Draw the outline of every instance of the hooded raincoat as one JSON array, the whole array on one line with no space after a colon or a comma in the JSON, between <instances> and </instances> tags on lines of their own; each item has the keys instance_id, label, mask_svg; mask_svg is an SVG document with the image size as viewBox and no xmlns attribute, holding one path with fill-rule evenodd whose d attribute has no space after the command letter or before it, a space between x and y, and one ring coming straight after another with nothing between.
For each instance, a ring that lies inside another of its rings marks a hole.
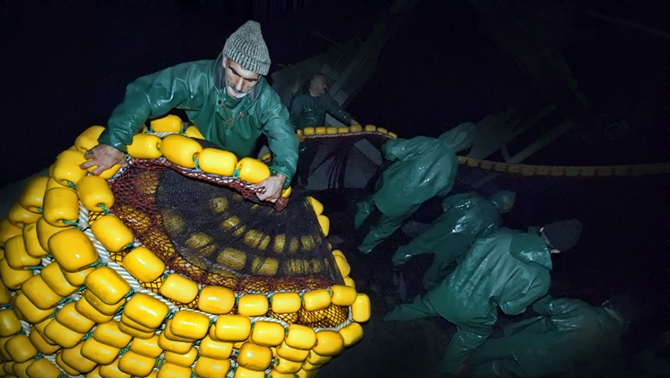
<instances>
[{"instance_id":1,"label":"hooded raincoat","mask_svg":"<svg viewBox=\"0 0 670 378\"><path fill-rule=\"evenodd\" d=\"M358 228L376 207L383 215L377 225L373 226L359 247L362 252L369 252L384 239L390 235L427 200L436 196L446 196L451 190L455 181L458 164L456 153L472 147L478 127L472 123L463 123L435 138L420 136L409 139L395 139L387 142L381 147L384 158L392 163L382 174L376 184L376 192L369 198L359 204L355 222Z\"/></svg>"},{"instance_id":2,"label":"hooded raincoat","mask_svg":"<svg viewBox=\"0 0 670 378\"><path fill-rule=\"evenodd\" d=\"M547 296L533 304L532 308L539 316L504 327L504 337L487 340L472 356L471 362L477 366L476 371L478 376L487 376L492 372L503 377L553 377L563 373L572 373L581 372L582 376L594 377L599 376L615 361L615 356L622 351L620 337L628 330L628 324L620 312L608 306L594 307L579 299L567 298L554 298Z\"/></svg>"},{"instance_id":3,"label":"hooded raincoat","mask_svg":"<svg viewBox=\"0 0 670 378\"><path fill-rule=\"evenodd\" d=\"M262 133L267 136L269 147L274 155L270 167L272 174L280 173L286 176L285 188L289 186L296 169L298 157L298 143L293 129L290 124L288 111L264 77L260 77L257 85L242 99L234 99L225 93L225 74L222 62L222 54L216 60L204 60L180 64L137 79L127 87L124 101L115 108L104 131L98 141L125 152L133 137L147 120L165 115L174 108L183 109L191 122L195 125L206 139L223 149L233 152L239 158L253 156L257 140Z\"/></svg>"},{"instance_id":4,"label":"hooded raincoat","mask_svg":"<svg viewBox=\"0 0 670 378\"><path fill-rule=\"evenodd\" d=\"M424 275L423 283L430 290L442 281L446 276L446 270L451 263L458 260L468 249L477 238L488 235L502 226L501 213L506 213L511 209L515 196L513 191L498 191L488 198L474 192L470 192L453 195L445 198L442 204L443 214L435 220L427 230L420 234L409 244L399 247L393 257L393 265L399 265L404 263L412 257L420 254L432 253L436 256L431 266Z\"/></svg>"},{"instance_id":5,"label":"hooded raincoat","mask_svg":"<svg viewBox=\"0 0 670 378\"><path fill-rule=\"evenodd\" d=\"M457 331L448 344L444 357L440 363L439 369L445 372L454 372L491 335L493 326L497 320L497 312L498 306L506 315L517 315L523 313L529 305L545 295L549 289L552 264L550 253L546 245L538 235L519 232L507 229L500 229L486 237L476 240L456 269L438 286L422 297L417 297L413 303L399 305L386 315L385 320L409 320L431 316L440 316L457 326Z\"/></svg>"}]
</instances>

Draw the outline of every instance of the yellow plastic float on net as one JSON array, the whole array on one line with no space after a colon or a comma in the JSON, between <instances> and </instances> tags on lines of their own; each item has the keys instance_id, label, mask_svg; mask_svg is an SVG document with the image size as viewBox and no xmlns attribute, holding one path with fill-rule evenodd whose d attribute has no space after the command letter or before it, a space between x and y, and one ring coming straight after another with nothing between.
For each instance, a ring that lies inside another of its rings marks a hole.
<instances>
[{"instance_id":1,"label":"yellow plastic float on net","mask_svg":"<svg viewBox=\"0 0 670 378\"><path fill-rule=\"evenodd\" d=\"M0 220L0 302L12 307L0 310L0 356L5 374L23 377L58 377L62 375L94 377L192 377L221 377L234 369L234 377L309 377L345 347L352 345L362 337L362 327L356 322L369 320L369 300L365 294L356 293L346 259L339 250L332 253L345 284L300 293L282 292L272 294L250 293L237 294L228 288L208 285L202 287L186 277L166 273L166 264L146 247L135 245L134 236L120 219L107 211L114 206L114 197L105 179L74 168L81 160L80 154L95 147L101 128L92 126L78 138L74 149L60 155L49 177L30 179L7 218ZM339 330L318 330L267 318L268 314L296 314L301 311L320 311L332 305L349 307L353 320ZM271 174L266 164L251 158L255 162L229 163L226 174L233 165L241 178L249 182L262 180ZM151 134L138 134L132 143L145 139L144 156L158 156L165 141ZM199 158L207 163L207 156L195 147L176 153L168 144L168 155L195 162ZM327 236L329 225L321 204L310 198L320 228ZM105 266L97 248L103 248L106 254L124 253L118 264ZM133 280L144 283L161 282L156 292L132 290ZM87 223L80 219L82 210L99 213L87 232L81 227ZM229 360L235 349L237 357L237 368ZM29 325L25 330L20 320ZM189 302L195 309L185 308Z\"/></svg>"}]
</instances>

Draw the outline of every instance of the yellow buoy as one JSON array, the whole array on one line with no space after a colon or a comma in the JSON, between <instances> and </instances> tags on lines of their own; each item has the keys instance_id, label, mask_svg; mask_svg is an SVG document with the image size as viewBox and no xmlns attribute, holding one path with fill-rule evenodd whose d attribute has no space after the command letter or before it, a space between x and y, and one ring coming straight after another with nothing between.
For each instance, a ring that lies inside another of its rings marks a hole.
<instances>
[{"instance_id":1,"label":"yellow buoy","mask_svg":"<svg viewBox=\"0 0 670 378\"><path fill-rule=\"evenodd\" d=\"M238 176L240 180L248 182L254 184L260 183L271 175L269 167L264 163L250 157L246 157L239 160L237 166L238 172L239 170Z\"/></svg>"},{"instance_id":2,"label":"yellow buoy","mask_svg":"<svg viewBox=\"0 0 670 378\"><path fill-rule=\"evenodd\" d=\"M183 126L183 122L180 117L170 114L160 118L155 119L150 122L150 127L152 131L157 133L164 132L173 132L177 133L181 132Z\"/></svg>"}]
</instances>

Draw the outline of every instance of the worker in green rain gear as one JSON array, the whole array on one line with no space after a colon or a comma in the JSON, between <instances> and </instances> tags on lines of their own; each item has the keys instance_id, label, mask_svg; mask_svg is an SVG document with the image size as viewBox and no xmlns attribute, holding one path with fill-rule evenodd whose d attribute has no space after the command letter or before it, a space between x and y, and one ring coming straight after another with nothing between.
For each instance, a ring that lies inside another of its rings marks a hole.
<instances>
[{"instance_id":1,"label":"worker in green rain gear","mask_svg":"<svg viewBox=\"0 0 670 378\"><path fill-rule=\"evenodd\" d=\"M183 109L189 119L208 141L235 154L238 159L253 156L260 134L266 135L273 158L270 166L271 176L251 187L257 190L259 200L274 202L280 198L282 190L288 188L295 173L298 159L298 142L289 120L289 112L265 78L269 71L271 62L261 31L260 24L254 21L248 21L239 28L226 40L222 53L215 60L205 60L183 63L137 79L127 86L124 100L114 110L105 129L98 140L99 144L85 154L88 161L81 165L82 169L98 166L91 172L98 175L116 164L126 167L125 151L147 120L164 116L173 109Z\"/></svg>"},{"instance_id":2,"label":"worker in green rain gear","mask_svg":"<svg viewBox=\"0 0 670 378\"><path fill-rule=\"evenodd\" d=\"M383 156L390 164L375 184L375 193L357 204L358 210L355 216L355 228L359 229L368 218L376 220L368 222L372 225L357 249L367 254L402 225L404 221L416 211L422 203L436 196L445 197L451 190L455 181L458 165L457 152L471 148L478 129L477 125L468 122L458 125L436 138L420 136L409 139L396 139L386 142L382 147Z\"/></svg>"},{"instance_id":3,"label":"worker in green rain gear","mask_svg":"<svg viewBox=\"0 0 670 378\"><path fill-rule=\"evenodd\" d=\"M392 259L395 266L401 265L408 261L411 257L422 254L433 253L435 257L431 265L424 275L423 280L424 286L429 290L438 285L446 276L453 262L459 262L464 254L475 240L487 235L500 228L503 224L501 214L509 212L515 200L516 193L508 190L500 190L488 197L481 196L475 192L470 192L447 196L442 203L443 214L438 217L429 227L408 244L399 247Z\"/></svg>"},{"instance_id":4,"label":"worker in green rain gear","mask_svg":"<svg viewBox=\"0 0 670 378\"><path fill-rule=\"evenodd\" d=\"M621 360L616 358L623 352L620 337L628 330L628 323L638 316L639 307L629 294L620 294L612 297L601 306L594 307L579 299L569 298L554 298L547 296L534 303L532 309L538 316L505 326L502 338L490 338L472 354L471 363L475 366L474 376L480 378L507 377L566 377L570 376L589 377L609 377L612 365Z\"/></svg>"},{"instance_id":5,"label":"worker in green rain gear","mask_svg":"<svg viewBox=\"0 0 670 378\"><path fill-rule=\"evenodd\" d=\"M291 103L289 108L291 123L298 131L308 127L326 126L326 114L330 114L334 118L339 121L348 126L358 124L349 113L344 110L340 105L328 92L328 79L323 73L315 73L292 98Z\"/></svg>"},{"instance_id":6,"label":"worker in green rain gear","mask_svg":"<svg viewBox=\"0 0 670 378\"><path fill-rule=\"evenodd\" d=\"M358 124L358 121L354 120L350 114L343 109L340 105L328 92L328 78L322 73L314 73L309 80L305 82L302 88L292 97L289 109L291 123L296 130L303 130L307 127L317 127L326 125L326 114L330 114L334 118L339 121L348 126ZM296 175L300 184L307 186L310 172L309 171L311 165L318 151L315 145L308 145L302 144L300 148L300 158ZM297 134L298 140L302 143L305 137L301 134Z\"/></svg>"},{"instance_id":7,"label":"worker in green rain gear","mask_svg":"<svg viewBox=\"0 0 670 378\"><path fill-rule=\"evenodd\" d=\"M506 229L500 229L485 237L476 240L453 272L437 287L410 303L398 305L384 317L388 321L404 321L433 316L440 316L457 326L457 331L448 344L445 354L438 367L440 372L456 374L461 373L469 356L491 336L493 327L497 320L498 306L506 315L517 315L523 313L529 305L547 294L550 284L550 273L552 269L552 255L569 250L576 245L582 230L582 224L576 218L547 224L536 234Z\"/></svg>"}]
</instances>

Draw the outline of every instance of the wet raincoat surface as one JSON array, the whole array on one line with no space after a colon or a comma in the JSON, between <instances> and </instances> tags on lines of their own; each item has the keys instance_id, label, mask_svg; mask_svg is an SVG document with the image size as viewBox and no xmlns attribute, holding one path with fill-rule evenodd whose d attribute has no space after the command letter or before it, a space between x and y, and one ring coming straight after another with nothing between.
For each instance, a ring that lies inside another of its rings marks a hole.
<instances>
[{"instance_id":1,"label":"wet raincoat surface","mask_svg":"<svg viewBox=\"0 0 670 378\"><path fill-rule=\"evenodd\" d=\"M424 201L436 196L446 196L451 190L455 181L458 164L457 152L470 148L477 132L477 126L472 123L464 123L453 128L436 138L420 136L409 139L397 139L386 142L382 147L383 158L393 163L382 174L376 185L376 192L367 200L359 204L359 210L355 221L357 228L372 211L375 206L383 215L377 226L373 227L359 247L361 251L368 252L402 225L403 221L413 214Z\"/></svg>"},{"instance_id":2,"label":"wet raincoat surface","mask_svg":"<svg viewBox=\"0 0 670 378\"><path fill-rule=\"evenodd\" d=\"M240 99L234 99L225 93L225 76L221 54L217 59L191 62L180 64L137 79L127 87L124 101L114 109L105 129L99 139L99 143L108 145L125 152L133 137L147 120L165 115L174 108L184 109L191 123L195 125L206 139L223 149L233 152L239 158L251 156L255 151L257 140L262 133L267 136L269 147L274 155L270 167L272 174L279 172L286 176L285 188L289 186L296 169L298 157L298 143L293 129L290 124L288 110L281 102L278 95L262 76L249 94Z\"/></svg>"},{"instance_id":3,"label":"wet raincoat surface","mask_svg":"<svg viewBox=\"0 0 670 378\"><path fill-rule=\"evenodd\" d=\"M496 371L497 375L504 377L552 377L566 372L579 373L583 376L591 377L600 376L615 360L615 356L622 351L619 339L627 330L628 326L627 322L620 313L608 306L600 307L593 307L581 300L570 298L554 298L547 296L533 304L532 308L539 316L504 327L504 337L487 340L472 356L472 363L479 366L477 375L485 376L487 372Z\"/></svg>"},{"instance_id":4,"label":"wet raincoat surface","mask_svg":"<svg viewBox=\"0 0 670 378\"><path fill-rule=\"evenodd\" d=\"M493 326L497 320L497 307L510 316L523 313L529 305L545 295L549 289L552 264L549 250L539 235L504 229L500 229L488 236L476 240L456 269L438 286L422 297L417 297L413 303L398 305L387 315L384 320L409 320L432 316L440 316L457 326L457 332L450 341L439 367L443 372L454 372L491 335Z\"/></svg>"},{"instance_id":5,"label":"wet raincoat surface","mask_svg":"<svg viewBox=\"0 0 670 378\"><path fill-rule=\"evenodd\" d=\"M514 193L509 191L500 191L489 197L485 197L473 192L462 193L446 197L442 204L443 214L436 219L427 230L420 234L409 244L399 247L393 257L394 265L402 264L412 257L420 254L431 253L435 255L434 261L424 276L424 284L427 289L432 289L446 277L445 270L452 262L457 261L477 238L488 235L502 226L501 214L509 211L513 204L514 198Z\"/></svg>"},{"instance_id":6,"label":"wet raincoat surface","mask_svg":"<svg viewBox=\"0 0 670 378\"><path fill-rule=\"evenodd\" d=\"M292 124L297 130L309 127L325 126L326 113L331 115L332 117L346 125L350 125L352 118L350 114L344 110L330 94L324 93L317 97L311 95L306 85L303 89L296 93L292 99L290 106L290 119Z\"/></svg>"}]
</instances>

